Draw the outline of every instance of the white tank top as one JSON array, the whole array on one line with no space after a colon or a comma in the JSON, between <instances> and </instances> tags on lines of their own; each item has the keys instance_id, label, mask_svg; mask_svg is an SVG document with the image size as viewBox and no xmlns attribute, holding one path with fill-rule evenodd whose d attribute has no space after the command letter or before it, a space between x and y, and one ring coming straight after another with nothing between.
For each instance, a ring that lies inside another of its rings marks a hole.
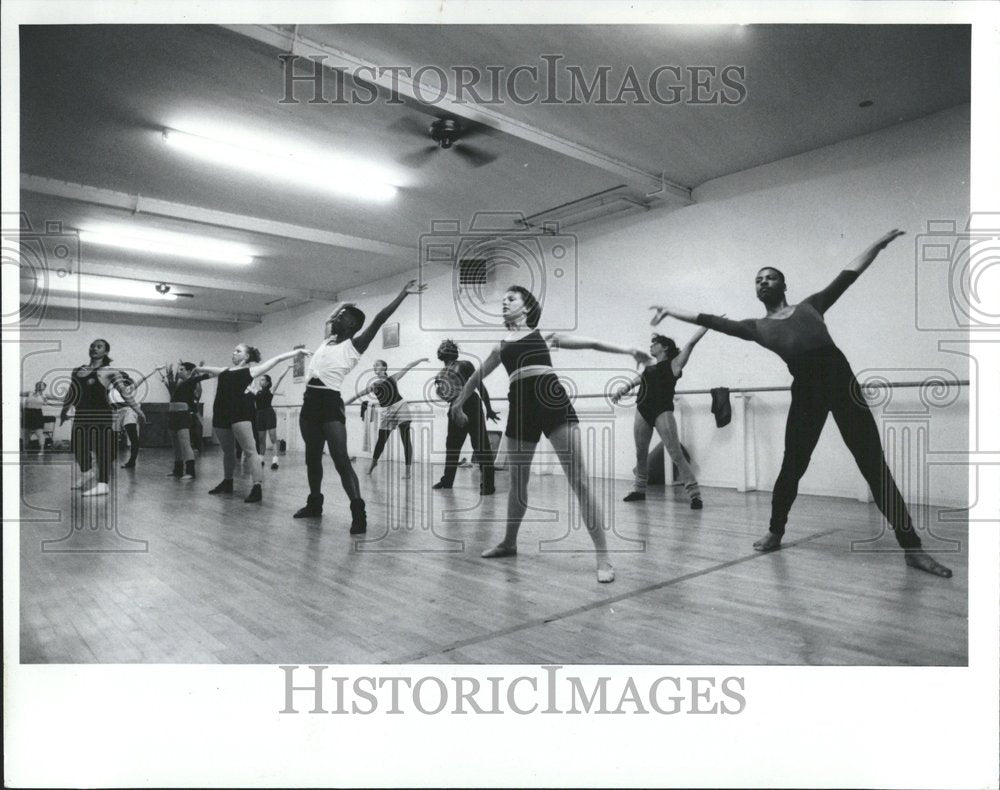
<instances>
[{"instance_id":1,"label":"white tank top","mask_svg":"<svg viewBox=\"0 0 1000 790\"><path fill-rule=\"evenodd\" d=\"M312 355L307 373L307 381L313 378L318 378L323 382L324 386L332 390L340 391L344 378L356 365L360 359L360 355L350 338L334 345L325 341Z\"/></svg>"}]
</instances>

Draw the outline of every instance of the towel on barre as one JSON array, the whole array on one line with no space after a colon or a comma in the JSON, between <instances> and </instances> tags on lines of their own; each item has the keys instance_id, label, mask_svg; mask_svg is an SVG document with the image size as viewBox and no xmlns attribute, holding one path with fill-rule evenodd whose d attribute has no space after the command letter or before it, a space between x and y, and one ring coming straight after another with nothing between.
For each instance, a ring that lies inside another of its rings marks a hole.
<instances>
[{"instance_id":1,"label":"towel on barre","mask_svg":"<svg viewBox=\"0 0 1000 790\"><path fill-rule=\"evenodd\" d=\"M360 415L363 422L365 421L365 418L368 407L368 401L362 401L360 409Z\"/></svg>"},{"instance_id":2,"label":"towel on barre","mask_svg":"<svg viewBox=\"0 0 1000 790\"><path fill-rule=\"evenodd\" d=\"M722 428L730 423L732 416L729 388L720 387L711 389L712 405L711 410L715 418L717 427Z\"/></svg>"}]
</instances>

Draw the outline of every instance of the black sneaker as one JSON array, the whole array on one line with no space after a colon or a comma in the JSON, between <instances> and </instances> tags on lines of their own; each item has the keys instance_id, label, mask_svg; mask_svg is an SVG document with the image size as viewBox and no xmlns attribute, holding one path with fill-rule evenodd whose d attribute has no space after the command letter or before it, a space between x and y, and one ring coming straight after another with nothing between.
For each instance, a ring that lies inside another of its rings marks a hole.
<instances>
[{"instance_id":1,"label":"black sneaker","mask_svg":"<svg viewBox=\"0 0 1000 790\"><path fill-rule=\"evenodd\" d=\"M305 506L301 508L293 514L293 518L303 518L318 517L322 515L324 498L322 494L317 495L309 495Z\"/></svg>"},{"instance_id":2,"label":"black sneaker","mask_svg":"<svg viewBox=\"0 0 1000 790\"><path fill-rule=\"evenodd\" d=\"M352 523L349 531L351 535L362 534L366 533L367 529L367 520L364 500L359 499L351 502Z\"/></svg>"},{"instance_id":3,"label":"black sneaker","mask_svg":"<svg viewBox=\"0 0 1000 790\"><path fill-rule=\"evenodd\" d=\"M262 489L261 484L254 484L249 494L244 500L245 503L256 503L262 501Z\"/></svg>"},{"instance_id":4,"label":"black sneaker","mask_svg":"<svg viewBox=\"0 0 1000 790\"><path fill-rule=\"evenodd\" d=\"M691 500L690 508L693 510L699 510L703 509L703 502L701 498L697 497Z\"/></svg>"},{"instance_id":5,"label":"black sneaker","mask_svg":"<svg viewBox=\"0 0 1000 790\"><path fill-rule=\"evenodd\" d=\"M279 464L276 462L272 462L271 467L270 465L271 470L276 470L279 468Z\"/></svg>"},{"instance_id":6,"label":"black sneaker","mask_svg":"<svg viewBox=\"0 0 1000 790\"><path fill-rule=\"evenodd\" d=\"M451 489L453 484L447 484L442 481L440 481L433 485L432 489L438 490L445 489Z\"/></svg>"},{"instance_id":7,"label":"black sneaker","mask_svg":"<svg viewBox=\"0 0 1000 790\"><path fill-rule=\"evenodd\" d=\"M646 497L645 492L633 491L626 495L622 500L626 502L639 501L645 501Z\"/></svg>"},{"instance_id":8,"label":"black sneaker","mask_svg":"<svg viewBox=\"0 0 1000 790\"><path fill-rule=\"evenodd\" d=\"M213 489L209 490L209 494L233 493L233 479L225 479Z\"/></svg>"}]
</instances>

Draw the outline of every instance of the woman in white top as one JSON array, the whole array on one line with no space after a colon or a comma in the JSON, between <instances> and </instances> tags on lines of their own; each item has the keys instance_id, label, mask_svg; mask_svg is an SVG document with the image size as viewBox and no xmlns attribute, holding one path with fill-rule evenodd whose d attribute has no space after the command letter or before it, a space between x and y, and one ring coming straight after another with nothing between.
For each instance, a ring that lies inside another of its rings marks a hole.
<instances>
[{"instance_id":1,"label":"woman in white top","mask_svg":"<svg viewBox=\"0 0 1000 790\"><path fill-rule=\"evenodd\" d=\"M124 469L134 469L139 452L139 428L136 413L127 404L124 397L114 386L108 388L108 401L115 409L114 429L119 435L123 430L127 436L130 448L130 454L128 460L120 467ZM122 381L127 391L135 398L136 402L142 402L137 394L141 385L157 371L162 370L164 366L159 366L136 382L126 372L122 372Z\"/></svg>"},{"instance_id":2,"label":"woman in white top","mask_svg":"<svg viewBox=\"0 0 1000 790\"><path fill-rule=\"evenodd\" d=\"M42 380L35 384L33 391L20 393L23 403L23 439L22 450L28 450L32 438L37 442L39 452L44 452L44 420L43 407L48 404L45 394L46 384Z\"/></svg>"},{"instance_id":3,"label":"woman in white top","mask_svg":"<svg viewBox=\"0 0 1000 790\"><path fill-rule=\"evenodd\" d=\"M305 445L309 494L306 505L294 514L294 518L315 517L322 515L323 498L322 489L324 448L328 447L343 486L351 502L352 521L350 534L358 534L366 532L366 512L357 477L350 460L347 449L345 407L340 391L344 378L355 366L381 327L408 295L422 293L428 287L412 279L403 288L394 300L379 312L365 330L358 334L365 322L365 314L352 303L336 307L327 320L324 341L311 357L307 375L307 384L299 420L300 431Z\"/></svg>"}]
</instances>

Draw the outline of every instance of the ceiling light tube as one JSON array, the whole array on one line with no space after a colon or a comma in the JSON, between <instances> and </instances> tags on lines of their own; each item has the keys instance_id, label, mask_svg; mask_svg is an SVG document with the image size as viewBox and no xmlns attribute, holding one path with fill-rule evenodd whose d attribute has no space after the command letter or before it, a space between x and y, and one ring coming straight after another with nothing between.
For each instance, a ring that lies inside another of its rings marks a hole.
<instances>
[{"instance_id":1,"label":"ceiling light tube","mask_svg":"<svg viewBox=\"0 0 1000 790\"><path fill-rule=\"evenodd\" d=\"M176 301L176 294L170 293L162 294L157 292L155 283L83 274L76 277L71 275L62 277L50 275L44 279L28 277L22 278L25 288L30 291L36 289L51 292L78 293L125 298Z\"/></svg>"},{"instance_id":2,"label":"ceiling light tube","mask_svg":"<svg viewBox=\"0 0 1000 790\"><path fill-rule=\"evenodd\" d=\"M126 226L80 228L79 237L82 243L126 249L142 252L203 261L237 265L250 265L254 259L250 251L241 246L211 239L192 237L174 233L166 233Z\"/></svg>"},{"instance_id":3,"label":"ceiling light tube","mask_svg":"<svg viewBox=\"0 0 1000 790\"><path fill-rule=\"evenodd\" d=\"M396 186L378 179L375 169L345 160L319 156L307 156L289 151L268 151L239 146L219 140L172 129L164 129L162 136L165 143L189 154L217 164L255 173L271 178L289 181L313 189L385 203L395 197L398 191Z\"/></svg>"}]
</instances>

